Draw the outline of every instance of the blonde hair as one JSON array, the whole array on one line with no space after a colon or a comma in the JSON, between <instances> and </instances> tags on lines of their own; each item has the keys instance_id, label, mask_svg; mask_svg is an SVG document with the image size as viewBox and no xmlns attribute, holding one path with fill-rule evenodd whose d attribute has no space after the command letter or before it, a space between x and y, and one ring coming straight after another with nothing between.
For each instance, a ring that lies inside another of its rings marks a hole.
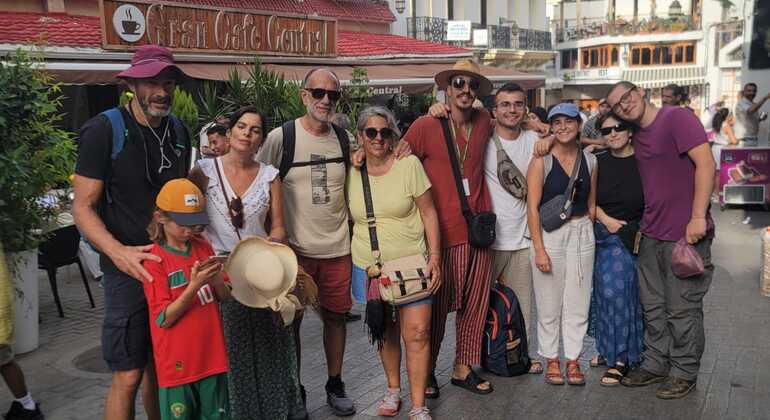
<instances>
[{"instance_id":1,"label":"blonde hair","mask_svg":"<svg viewBox=\"0 0 770 420\"><path fill-rule=\"evenodd\" d=\"M153 243L162 244L166 242L166 237L164 229L163 224L158 222L155 216L155 212L159 213L163 217L168 217L168 215L162 210L156 207L154 211L150 222L146 229L150 239Z\"/></svg>"}]
</instances>

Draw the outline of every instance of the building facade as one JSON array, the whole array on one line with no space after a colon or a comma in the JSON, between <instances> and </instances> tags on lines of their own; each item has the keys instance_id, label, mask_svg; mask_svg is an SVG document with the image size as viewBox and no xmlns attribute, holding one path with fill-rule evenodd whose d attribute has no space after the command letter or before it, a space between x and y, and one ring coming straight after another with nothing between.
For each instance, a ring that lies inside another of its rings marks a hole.
<instances>
[{"instance_id":1,"label":"building facade","mask_svg":"<svg viewBox=\"0 0 770 420\"><path fill-rule=\"evenodd\" d=\"M728 106L735 104L740 87L744 20L744 0L587 0L563 1L549 1L549 17L559 55L554 65L549 98L569 99L595 109L596 103L614 82L628 80L646 89L653 102L660 102L661 87L673 83L683 86L688 95L691 107L699 112L712 103L723 99Z\"/></svg>"}]
</instances>

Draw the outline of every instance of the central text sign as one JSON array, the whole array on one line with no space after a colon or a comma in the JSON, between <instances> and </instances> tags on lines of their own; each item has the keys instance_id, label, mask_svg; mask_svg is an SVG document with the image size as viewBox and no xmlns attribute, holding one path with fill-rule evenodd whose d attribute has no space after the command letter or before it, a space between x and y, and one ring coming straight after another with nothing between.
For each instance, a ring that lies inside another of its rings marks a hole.
<instances>
[{"instance_id":1,"label":"central text sign","mask_svg":"<svg viewBox=\"0 0 770 420\"><path fill-rule=\"evenodd\" d=\"M268 12L194 6L162 1L132 0L126 1L100 0L103 48L108 49L133 49L146 44L156 44L165 46L177 52L185 52L309 56L336 56L337 20L320 17L303 17L275 14Z\"/></svg>"}]
</instances>

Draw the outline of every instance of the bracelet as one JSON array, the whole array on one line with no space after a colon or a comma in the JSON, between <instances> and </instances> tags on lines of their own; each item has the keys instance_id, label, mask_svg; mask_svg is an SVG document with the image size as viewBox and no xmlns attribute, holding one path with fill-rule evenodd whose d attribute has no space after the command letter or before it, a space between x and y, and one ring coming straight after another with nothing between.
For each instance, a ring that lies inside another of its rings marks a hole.
<instances>
[{"instance_id":1,"label":"bracelet","mask_svg":"<svg viewBox=\"0 0 770 420\"><path fill-rule=\"evenodd\" d=\"M701 220L701 219L705 220L707 218L704 216L702 217L691 217L692 220Z\"/></svg>"}]
</instances>

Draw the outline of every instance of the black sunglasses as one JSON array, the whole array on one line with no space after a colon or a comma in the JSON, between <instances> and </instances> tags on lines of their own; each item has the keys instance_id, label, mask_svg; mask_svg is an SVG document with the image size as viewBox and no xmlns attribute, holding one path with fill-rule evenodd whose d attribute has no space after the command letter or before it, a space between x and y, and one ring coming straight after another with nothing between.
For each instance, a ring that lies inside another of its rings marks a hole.
<instances>
[{"instance_id":1,"label":"black sunglasses","mask_svg":"<svg viewBox=\"0 0 770 420\"><path fill-rule=\"evenodd\" d=\"M452 80L452 85L455 89L462 90L466 84L466 79L458 77ZM477 78L471 78L467 83L471 91L478 91L480 86L480 82Z\"/></svg>"},{"instance_id":2,"label":"black sunglasses","mask_svg":"<svg viewBox=\"0 0 770 420\"><path fill-rule=\"evenodd\" d=\"M363 130L366 137L370 140L376 139L377 135L380 135L381 139L386 140L391 140L395 137L395 133L391 128L385 127L379 130L375 128L370 127Z\"/></svg>"},{"instance_id":3,"label":"black sunglasses","mask_svg":"<svg viewBox=\"0 0 770 420\"><path fill-rule=\"evenodd\" d=\"M339 99L341 95L340 91L332 90L328 90L320 88L305 88L304 90L308 91L315 100L321 100L324 96L328 96L330 101L335 102Z\"/></svg>"},{"instance_id":4,"label":"black sunglasses","mask_svg":"<svg viewBox=\"0 0 770 420\"><path fill-rule=\"evenodd\" d=\"M626 131L630 128L629 127L628 125L624 123L619 123L615 125L608 127L603 127L599 129L599 130L603 136L607 136L610 135L613 130L618 133Z\"/></svg>"},{"instance_id":5,"label":"black sunglasses","mask_svg":"<svg viewBox=\"0 0 770 420\"><path fill-rule=\"evenodd\" d=\"M231 220L231 222L236 229L242 229L244 224L244 220L243 205L242 201L240 197L234 197L230 202L228 206Z\"/></svg>"}]
</instances>

